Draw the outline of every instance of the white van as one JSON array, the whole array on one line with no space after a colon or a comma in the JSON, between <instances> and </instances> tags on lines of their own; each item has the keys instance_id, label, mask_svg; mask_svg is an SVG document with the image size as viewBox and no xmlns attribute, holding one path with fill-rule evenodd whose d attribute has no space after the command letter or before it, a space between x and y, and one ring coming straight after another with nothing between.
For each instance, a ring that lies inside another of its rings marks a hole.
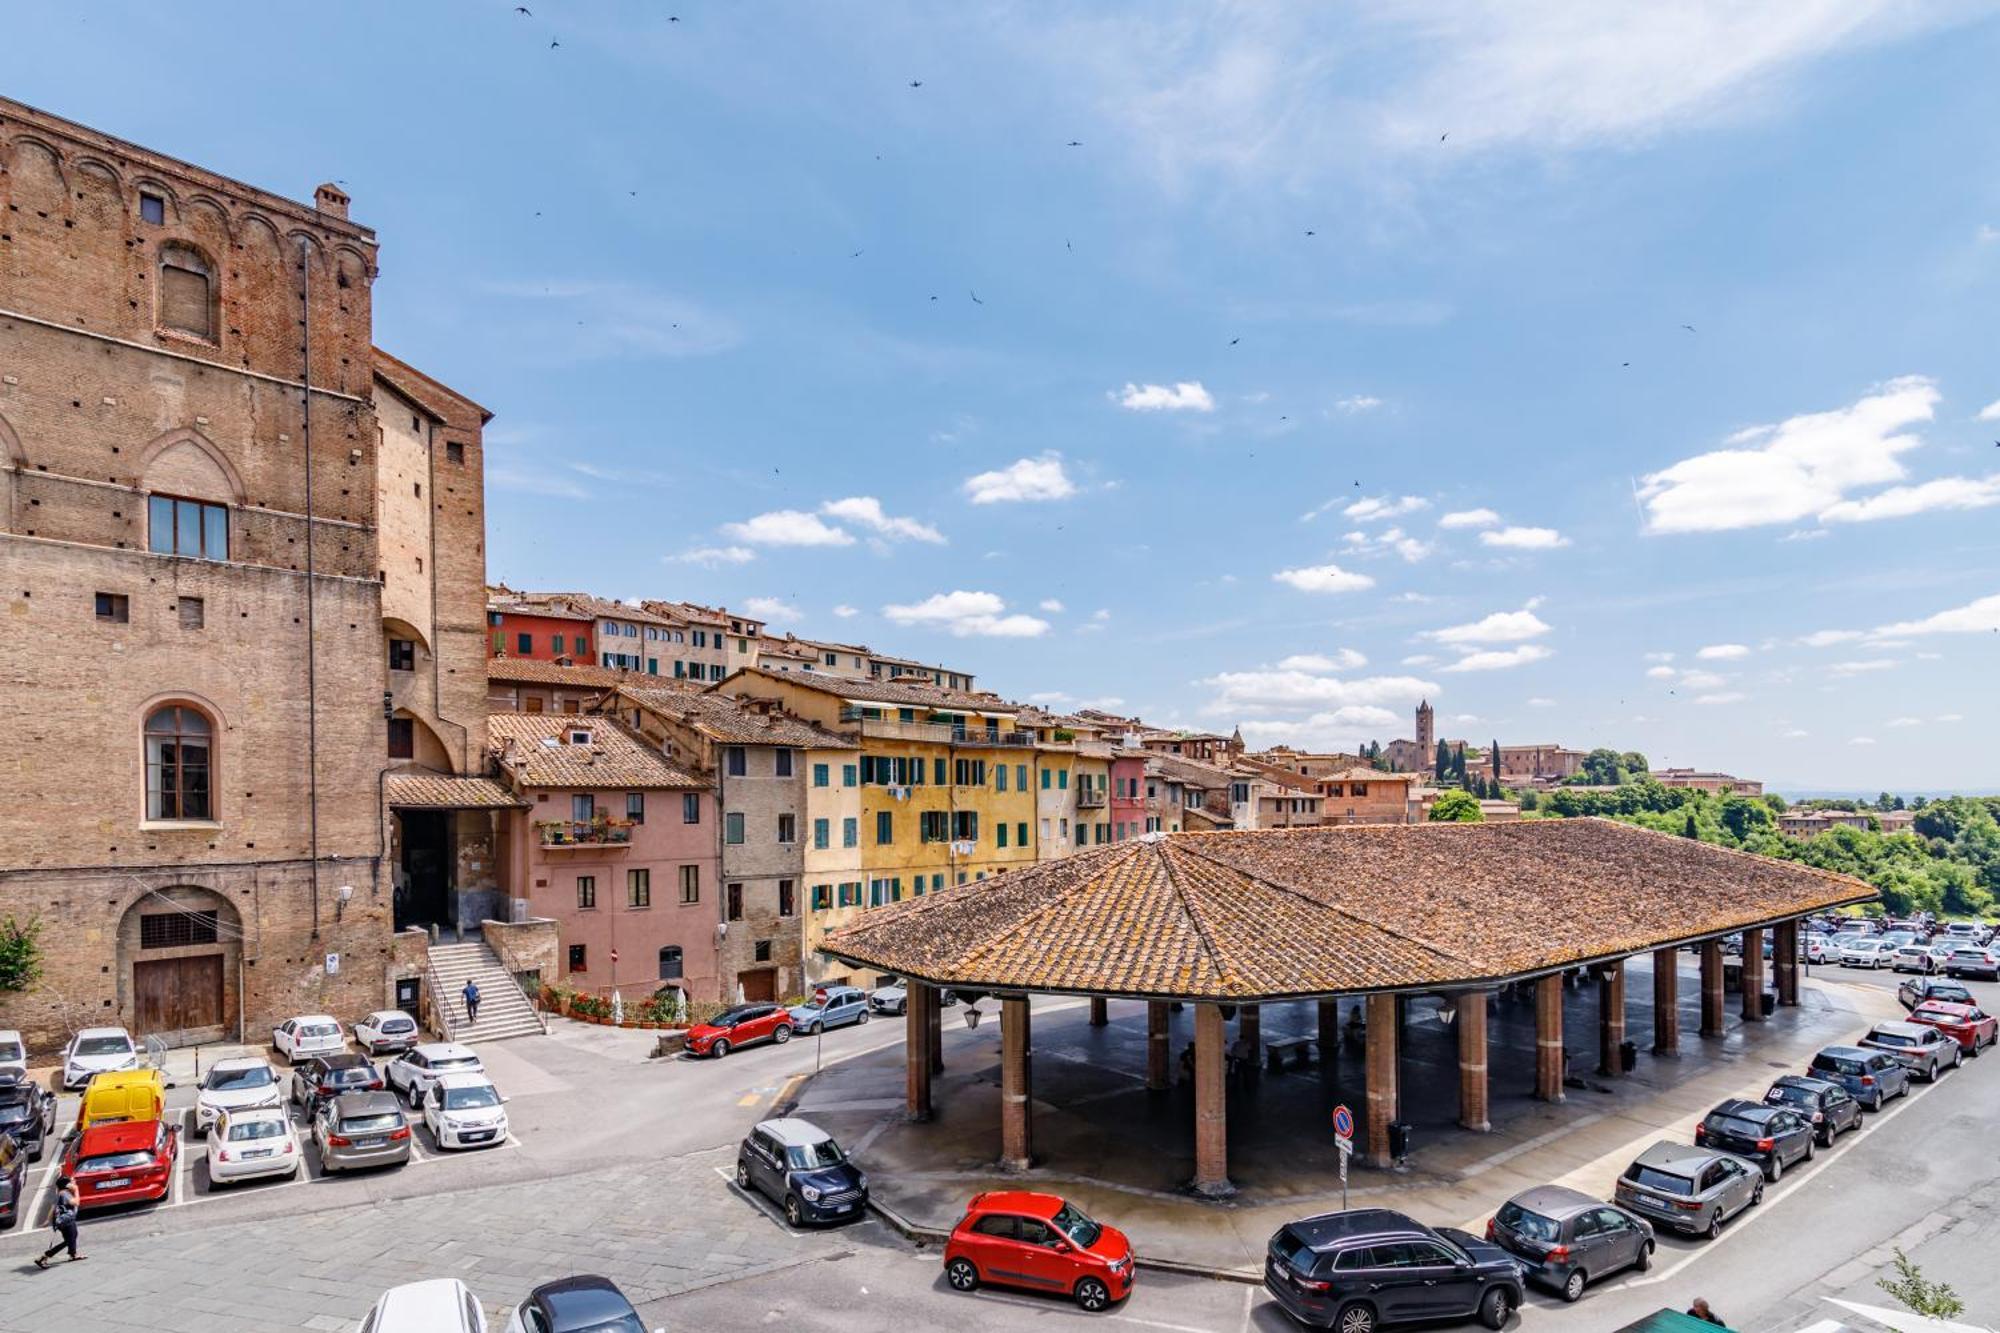
<instances>
[{"instance_id":1,"label":"white van","mask_svg":"<svg viewBox=\"0 0 2000 1333\"><path fill-rule=\"evenodd\" d=\"M458 1279L444 1278L421 1281L391 1288L383 1293L360 1326L360 1333L487 1333L487 1324L477 1298Z\"/></svg>"}]
</instances>

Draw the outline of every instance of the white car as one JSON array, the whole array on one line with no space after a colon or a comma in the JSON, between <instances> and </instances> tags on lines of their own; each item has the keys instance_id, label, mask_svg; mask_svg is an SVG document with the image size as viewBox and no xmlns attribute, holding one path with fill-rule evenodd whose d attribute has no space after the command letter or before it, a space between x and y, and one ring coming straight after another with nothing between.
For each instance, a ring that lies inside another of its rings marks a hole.
<instances>
[{"instance_id":1,"label":"white car","mask_svg":"<svg viewBox=\"0 0 2000 1333\"><path fill-rule=\"evenodd\" d=\"M212 1122L213 1135L207 1156L211 1188L244 1180L277 1175L296 1176L305 1160L289 1114L274 1104L222 1109Z\"/></svg>"},{"instance_id":2,"label":"white car","mask_svg":"<svg viewBox=\"0 0 2000 1333\"><path fill-rule=\"evenodd\" d=\"M422 1035L415 1020L407 1013L401 1010L374 1011L353 1027L353 1039L370 1056L410 1049L422 1041Z\"/></svg>"},{"instance_id":3,"label":"white car","mask_svg":"<svg viewBox=\"0 0 2000 1333\"><path fill-rule=\"evenodd\" d=\"M282 1087L277 1073L267 1061L256 1056L218 1060L201 1079L195 1107L194 1128L197 1137L206 1136L223 1112L247 1111L254 1108L279 1108L282 1104Z\"/></svg>"},{"instance_id":4,"label":"white car","mask_svg":"<svg viewBox=\"0 0 2000 1333\"><path fill-rule=\"evenodd\" d=\"M345 1039L339 1022L328 1015L307 1015L288 1019L273 1029L272 1045L292 1063L316 1055L337 1053L345 1049Z\"/></svg>"},{"instance_id":5,"label":"white car","mask_svg":"<svg viewBox=\"0 0 2000 1333\"><path fill-rule=\"evenodd\" d=\"M868 1007L874 1012L886 1015L900 1015L906 1012L908 1000L907 988L901 982L877 987L868 994Z\"/></svg>"},{"instance_id":6,"label":"white car","mask_svg":"<svg viewBox=\"0 0 2000 1333\"><path fill-rule=\"evenodd\" d=\"M121 1027L84 1028L75 1034L64 1050L61 1065L61 1083L65 1092L81 1088L97 1073L135 1069L141 1064L139 1049L128 1032Z\"/></svg>"},{"instance_id":7,"label":"white car","mask_svg":"<svg viewBox=\"0 0 2000 1333\"><path fill-rule=\"evenodd\" d=\"M440 1148L466 1148L497 1145L506 1139L509 1131L504 1101L491 1081L482 1073L445 1073L435 1078L422 1101L422 1117Z\"/></svg>"},{"instance_id":8,"label":"white car","mask_svg":"<svg viewBox=\"0 0 2000 1333\"><path fill-rule=\"evenodd\" d=\"M27 1082L27 1067L25 1046L19 1032L15 1030L0 1030L0 1086L10 1082Z\"/></svg>"},{"instance_id":9,"label":"white car","mask_svg":"<svg viewBox=\"0 0 2000 1333\"><path fill-rule=\"evenodd\" d=\"M1802 947L1805 960L1810 963L1819 964L1829 963L1833 960L1834 946L1831 938L1823 934L1812 933L1803 937Z\"/></svg>"},{"instance_id":10,"label":"white car","mask_svg":"<svg viewBox=\"0 0 2000 1333\"><path fill-rule=\"evenodd\" d=\"M446 1073L484 1073L483 1064L470 1048L454 1043L422 1043L386 1064L384 1071L392 1091L401 1092L412 1109L420 1107L432 1084Z\"/></svg>"},{"instance_id":11,"label":"white car","mask_svg":"<svg viewBox=\"0 0 2000 1333\"><path fill-rule=\"evenodd\" d=\"M1838 961L1842 966L1876 969L1893 964L1894 949L1882 940L1874 938L1852 940L1839 948Z\"/></svg>"},{"instance_id":12,"label":"white car","mask_svg":"<svg viewBox=\"0 0 2000 1333\"><path fill-rule=\"evenodd\" d=\"M437 1278L407 1284L385 1290L361 1324L361 1333L487 1333L487 1325L478 1299L456 1278Z\"/></svg>"}]
</instances>

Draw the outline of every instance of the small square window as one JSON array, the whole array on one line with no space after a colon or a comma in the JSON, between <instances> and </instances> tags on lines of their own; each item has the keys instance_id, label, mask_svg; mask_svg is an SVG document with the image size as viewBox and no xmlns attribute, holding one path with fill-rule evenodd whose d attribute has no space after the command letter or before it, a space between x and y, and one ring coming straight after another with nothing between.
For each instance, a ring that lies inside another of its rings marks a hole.
<instances>
[{"instance_id":1,"label":"small square window","mask_svg":"<svg viewBox=\"0 0 2000 1333\"><path fill-rule=\"evenodd\" d=\"M446 442L446 458L448 463L462 465L465 460L465 447L463 443L455 442Z\"/></svg>"},{"instance_id":2,"label":"small square window","mask_svg":"<svg viewBox=\"0 0 2000 1333\"><path fill-rule=\"evenodd\" d=\"M165 219L164 197L153 194L141 192L140 197L140 214L143 221L150 224L163 224Z\"/></svg>"},{"instance_id":3,"label":"small square window","mask_svg":"<svg viewBox=\"0 0 2000 1333\"><path fill-rule=\"evenodd\" d=\"M95 615L98 620L113 623L129 623L129 600L126 595L98 592L95 596Z\"/></svg>"},{"instance_id":4,"label":"small square window","mask_svg":"<svg viewBox=\"0 0 2000 1333\"><path fill-rule=\"evenodd\" d=\"M199 629L205 626L205 604L203 598L182 596L177 601L179 622L182 629Z\"/></svg>"},{"instance_id":5,"label":"small square window","mask_svg":"<svg viewBox=\"0 0 2000 1333\"><path fill-rule=\"evenodd\" d=\"M572 973L581 973L587 971L587 946L580 944L573 944L568 946L568 970Z\"/></svg>"},{"instance_id":6,"label":"small square window","mask_svg":"<svg viewBox=\"0 0 2000 1333\"><path fill-rule=\"evenodd\" d=\"M414 671L415 641L391 638L388 643L388 668L393 671Z\"/></svg>"},{"instance_id":7,"label":"small square window","mask_svg":"<svg viewBox=\"0 0 2000 1333\"><path fill-rule=\"evenodd\" d=\"M772 953L772 942L768 940L759 940L754 943L753 950L753 961L763 963L771 961Z\"/></svg>"}]
</instances>

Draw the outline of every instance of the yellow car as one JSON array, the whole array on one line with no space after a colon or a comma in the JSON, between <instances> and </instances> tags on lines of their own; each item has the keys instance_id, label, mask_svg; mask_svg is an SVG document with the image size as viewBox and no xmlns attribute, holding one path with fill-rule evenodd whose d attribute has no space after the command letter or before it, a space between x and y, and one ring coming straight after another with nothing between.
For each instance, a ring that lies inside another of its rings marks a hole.
<instances>
[{"instance_id":1,"label":"yellow car","mask_svg":"<svg viewBox=\"0 0 2000 1333\"><path fill-rule=\"evenodd\" d=\"M164 1120L165 1076L158 1070L146 1069L111 1072L94 1075L83 1090L82 1103L76 1129L81 1131L100 1124Z\"/></svg>"}]
</instances>

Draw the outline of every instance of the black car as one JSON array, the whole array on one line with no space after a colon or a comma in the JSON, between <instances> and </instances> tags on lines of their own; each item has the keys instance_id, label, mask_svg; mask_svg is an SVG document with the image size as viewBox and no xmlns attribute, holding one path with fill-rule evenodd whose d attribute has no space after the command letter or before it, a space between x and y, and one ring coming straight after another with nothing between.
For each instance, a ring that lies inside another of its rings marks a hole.
<instances>
[{"instance_id":1,"label":"black car","mask_svg":"<svg viewBox=\"0 0 2000 1333\"><path fill-rule=\"evenodd\" d=\"M578 1275L543 1284L533 1290L517 1309L515 1318L526 1333L647 1333L646 1327L627 1298L610 1279L595 1275Z\"/></svg>"},{"instance_id":2,"label":"black car","mask_svg":"<svg viewBox=\"0 0 2000 1333\"><path fill-rule=\"evenodd\" d=\"M1961 981L1924 977L1913 977L1902 982L1898 988L1898 999L1905 1009L1913 1009L1925 1001L1938 1000L1969 1005L1978 1003L1968 988Z\"/></svg>"},{"instance_id":3,"label":"black car","mask_svg":"<svg viewBox=\"0 0 2000 1333\"><path fill-rule=\"evenodd\" d=\"M23 1202L27 1197L28 1155L12 1136L0 1131L0 1230L12 1225L19 1219Z\"/></svg>"},{"instance_id":4,"label":"black car","mask_svg":"<svg viewBox=\"0 0 2000 1333\"><path fill-rule=\"evenodd\" d=\"M40 1161L45 1154L48 1142L53 1136L57 1105L56 1096L38 1084L21 1082L17 1083L0 1083L0 1132L13 1136L20 1150L33 1161Z\"/></svg>"},{"instance_id":5,"label":"black car","mask_svg":"<svg viewBox=\"0 0 2000 1333\"><path fill-rule=\"evenodd\" d=\"M796 1228L811 1223L853 1220L865 1212L868 1199L867 1177L845 1154L829 1134L808 1122L794 1117L759 1122L740 1145L735 1175L740 1188L761 1192L782 1208L789 1223Z\"/></svg>"},{"instance_id":6,"label":"black car","mask_svg":"<svg viewBox=\"0 0 2000 1333\"><path fill-rule=\"evenodd\" d=\"M1731 1098L1719 1103L1695 1129L1694 1138L1698 1146L1726 1152L1760 1165L1767 1181L1777 1182L1788 1165L1813 1159L1816 1135L1812 1122L1804 1115L1786 1106Z\"/></svg>"},{"instance_id":7,"label":"black car","mask_svg":"<svg viewBox=\"0 0 2000 1333\"><path fill-rule=\"evenodd\" d=\"M1765 1095L1766 1104L1776 1106L1782 1105L1808 1118L1814 1127L1820 1146L1830 1147L1839 1133L1861 1128L1862 1110L1860 1103L1837 1083L1810 1077L1787 1075L1776 1080Z\"/></svg>"},{"instance_id":8,"label":"black car","mask_svg":"<svg viewBox=\"0 0 2000 1333\"><path fill-rule=\"evenodd\" d=\"M1477 1317L1487 1329L1501 1329L1524 1298L1525 1266L1499 1246L1452 1228L1433 1229L1388 1209L1358 1209L1318 1215L1285 1225L1270 1240L1264 1274L1265 1288L1295 1320L1310 1327L1337 1329L1341 1333L1367 1333L1391 1325Z\"/></svg>"},{"instance_id":9,"label":"black car","mask_svg":"<svg viewBox=\"0 0 2000 1333\"><path fill-rule=\"evenodd\" d=\"M379 1069L364 1055L353 1052L340 1052L313 1057L295 1070L292 1076L289 1095L292 1102L301 1107L310 1119L321 1103L345 1093L387 1090L387 1083Z\"/></svg>"},{"instance_id":10,"label":"black car","mask_svg":"<svg viewBox=\"0 0 2000 1333\"><path fill-rule=\"evenodd\" d=\"M1562 1186L1548 1185L1528 1189L1504 1203L1487 1225L1487 1239L1520 1259L1528 1267L1527 1278L1550 1286L1571 1303L1581 1298L1588 1282L1632 1267L1642 1272L1650 1268L1656 1243L1652 1225L1634 1212Z\"/></svg>"}]
</instances>

